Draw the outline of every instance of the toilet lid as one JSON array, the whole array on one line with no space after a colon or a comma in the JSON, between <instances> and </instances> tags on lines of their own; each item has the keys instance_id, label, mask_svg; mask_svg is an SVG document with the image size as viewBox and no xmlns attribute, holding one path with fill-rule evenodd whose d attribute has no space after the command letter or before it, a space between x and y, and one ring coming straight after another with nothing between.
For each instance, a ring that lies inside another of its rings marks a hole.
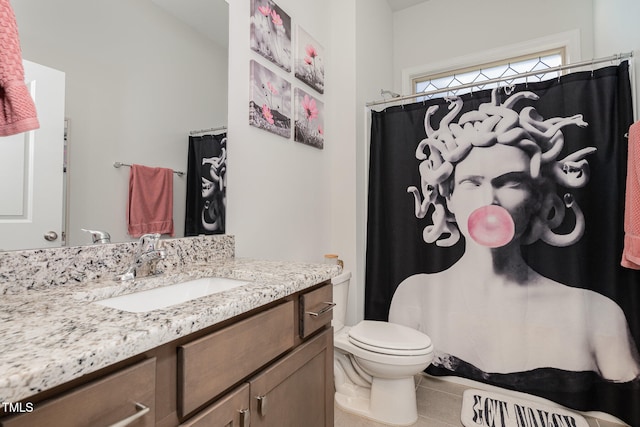
<instances>
[{"instance_id":1,"label":"toilet lid","mask_svg":"<svg viewBox=\"0 0 640 427\"><path fill-rule=\"evenodd\" d=\"M369 321L365 320L352 327L349 331L349 339L351 343L361 348L376 352L397 355L407 355L426 354L431 351L432 344L430 338L425 334L412 328L402 325L379 321Z\"/></svg>"}]
</instances>

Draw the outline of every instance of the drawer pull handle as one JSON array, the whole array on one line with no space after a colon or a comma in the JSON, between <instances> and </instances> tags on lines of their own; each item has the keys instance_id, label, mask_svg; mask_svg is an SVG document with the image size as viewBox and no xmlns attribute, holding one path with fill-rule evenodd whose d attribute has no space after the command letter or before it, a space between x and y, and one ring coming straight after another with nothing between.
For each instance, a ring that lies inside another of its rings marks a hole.
<instances>
[{"instance_id":1,"label":"drawer pull handle","mask_svg":"<svg viewBox=\"0 0 640 427\"><path fill-rule=\"evenodd\" d=\"M249 427L250 425L250 410L248 409L244 409L239 411L240 413L240 427Z\"/></svg>"},{"instance_id":2,"label":"drawer pull handle","mask_svg":"<svg viewBox=\"0 0 640 427\"><path fill-rule=\"evenodd\" d=\"M138 419L144 417L149 411L150 413L150 408L140 403L135 402L135 405L137 412L134 414L128 417L109 426L110 427L125 427L129 425Z\"/></svg>"},{"instance_id":3,"label":"drawer pull handle","mask_svg":"<svg viewBox=\"0 0 640 427\"><path fill-rule=\"evenodd\" d=\"M257 396L256 398L258 402L258 410L260 415L262 416L266 416L267 410L267 397L266 395L264 396Z\"/></svg>"},{"instance_id":4,"label":"drawer pull handle","mask_svg":"<svg viewBox=\"0 0 640 427\"><path fill-rule=\"evenodd\" d=\"M336 304L337 303L329 302L324 302L322 303L327 305L320 310L316 312L311 311L307 311L306 314L311 315L309 316L317 317L322 315L330 311L332 311Z\"/></svg>"}]
</instances>

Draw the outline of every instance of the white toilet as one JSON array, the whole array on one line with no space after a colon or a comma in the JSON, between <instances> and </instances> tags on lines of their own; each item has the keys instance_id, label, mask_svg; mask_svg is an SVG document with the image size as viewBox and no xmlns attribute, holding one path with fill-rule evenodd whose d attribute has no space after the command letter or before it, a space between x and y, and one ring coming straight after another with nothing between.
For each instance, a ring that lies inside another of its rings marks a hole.
<instances>
[{"instance_id":1,"label":"white toilet","mask_svg":"<svg viewBox=\"0 0 640 427\"><path fill-rule=\"evenodd\" d=\"M433 357L433 348L430 338L421 332L405 326L386 322L365 320L352 327L344 326L351 272L346 271L332 279L333 286L334 318L332 324L334 328L334 360L335 400L338 406L346 411L383 423L393 425L410 425L418 420L414 376L425 369L430 364Z\"/></svg>"}]
</instances>

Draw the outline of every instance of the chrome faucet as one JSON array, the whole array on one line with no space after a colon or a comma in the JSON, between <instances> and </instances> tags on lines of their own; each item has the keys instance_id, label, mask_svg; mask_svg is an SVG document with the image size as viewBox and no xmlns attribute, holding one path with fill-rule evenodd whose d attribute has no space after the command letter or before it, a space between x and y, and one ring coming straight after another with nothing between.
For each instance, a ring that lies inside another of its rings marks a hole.
<instances>
[{"instance_id":1,"label":"chrome faucet","mask_svg":"<svg viewBox=\"0 0 640 427\"><path fill-rule=\"evenodd\" d=\"M146 234L140 237L135 253L133 262L129 267L126 272L119 276L120 280L125 281L135 279L141 271L144 271L146 276L151 276L163 273L157 269L157 261L165 259L166 255L165 251L160 248L160 234L155 234Z\"/></svg>"}]
</instances>

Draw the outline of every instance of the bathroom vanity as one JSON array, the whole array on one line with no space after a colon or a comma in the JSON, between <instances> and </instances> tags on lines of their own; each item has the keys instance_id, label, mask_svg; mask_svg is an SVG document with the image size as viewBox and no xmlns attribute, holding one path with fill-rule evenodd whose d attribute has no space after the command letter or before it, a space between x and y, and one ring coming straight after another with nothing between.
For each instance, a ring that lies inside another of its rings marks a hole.
<instances>
[{"instance_id":1,"label":"bathroom vanity","mask_svg":"<svg viewBox=\"0 0 640 427\"><path fill-rule=\"evenodd\" d=\"M327 265L246 260L227 257L189 266L154 278L140 279L126 285L108 280L102 280L23 292L5 291L0 312L8 326L0 334L0 343L4 350L0 356L0 400L11 404L1 407L0 426L109 426L123 420L131 420L131 426L333 426L333 336L331 325L332 288L329 279L339 273L339 267ZM138 313L127 312L99 305L96 301L118 294L138 291L196 277L227 277L249 281L246 285L165 308Z\"/></svg>"}]
</instances>

